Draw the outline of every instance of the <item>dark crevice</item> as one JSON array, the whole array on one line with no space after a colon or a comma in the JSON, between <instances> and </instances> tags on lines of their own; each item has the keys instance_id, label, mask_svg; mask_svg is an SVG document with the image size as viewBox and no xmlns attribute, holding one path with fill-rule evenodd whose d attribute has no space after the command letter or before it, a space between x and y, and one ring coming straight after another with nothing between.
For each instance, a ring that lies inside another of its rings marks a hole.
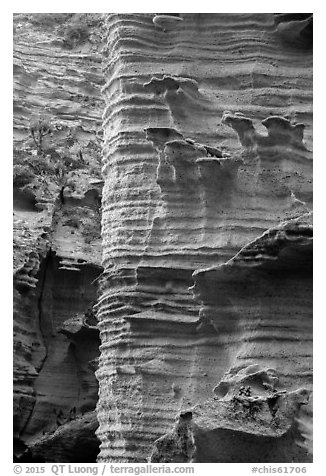
<instances>
[{"instance_id":1,"label":"dark crevice","mask_svg":"<svg viewBox=\"0 0 326 476\"><path fill-rule=\"evenodd\" d=\"M43 367L48 356L48 350L45 337L42 331L43 311L42 302L43 304L43 298L48 269L51 261L52 253L51 247L50 248L42 263L40 267L38 279L39 295L38 294L37 305L38 315L37 317L39 325L40 333L42 337L45 353L44 357L39 367L36 369L39 375ZM23 427L20 432L20 436L23 435L33 415L36 402L36 397L35 390L33 395L35 398L32 408L24 426Z\"/></svg>"},{"instance_id":2,"label":"dark crevice","mask_svg":"<svg viewBox=\"0 0 326 476\"><path fill-rule=\"evenodd\" d=\"M64 188L66 187L62 186L59 193L59 208L60 210L65 203L64 192Z\"/></svg>"},{"instance_id":3,"label":"dark crevice","mask_svg":"<svg viewBox=\"0 0 326 476\"><path fill-rule=\"evenodd\" d=\"M267 398L267 402L269 409L270 412L273 418L275 417L278 410L278 401L279 395L275 395Z\"/></svg>"},{"instance_id":4,"label":"dark crevice","mask_svg":"<svg viewBox=\"0 0 326 476\"><path fill-rule=\"evenodd\" d=\"M299 21L303 20L308 19L312 16L312 13L275 13L275 23L289 22L292 21Z\"/></svg>"},{"instance_id":5,"label":"dark crevice","mask_svg":"<svg viewBox=\"0 0 326 476\"><path fill-rule=\"evenodd\" d=\"M43 342L45 350L45 356L38 371L39 373L43 367L48 354L48 350L45 336L42 330L43 316L43 303L44 291L48 273L49 266L51 262L53 252L50 248L42 264L43 270L40 271L40 292L37 304L38 312L39 327Z\"/></svg>"}]
</instances>

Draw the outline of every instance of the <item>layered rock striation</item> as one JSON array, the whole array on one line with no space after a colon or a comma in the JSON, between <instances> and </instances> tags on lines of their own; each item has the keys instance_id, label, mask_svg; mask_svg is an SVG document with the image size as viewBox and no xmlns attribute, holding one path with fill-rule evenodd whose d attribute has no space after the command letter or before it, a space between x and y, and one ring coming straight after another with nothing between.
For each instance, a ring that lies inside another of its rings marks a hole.
<instances>
[{"instance_id":1,"label":"layered rock striation","mask_svg":"<svg viewBox=\"0 0 326 476\"><path fill-rule=\"evenodd\" d=\"M312 14L136 14L15 14L14 23L14 458L23 462L145 462L308 462L312 460Z\"/></svg>"},{"instance_id":2,"label":"layered rock striation","mask_svg":"<svg viewBox=\"0 0 326 476\"><path fill-rule=\"evenodd\" d=\"M96 280L101 272L100 206L102 190L101 164L101 117L103 106L100 92L102 80L100 46L101 21L99 15L71 14L16 14L14 19L14 216L14 457L21 461L70 462L95 461L99 443L95 435L96 419L94 410L97 401L98 385L94 373L97 366L99 339L96 319L92 307L97 298Z\"/></svg>"},{"instance_id":3,"label":"layered rock striation","mask_svg":"<svg viewBox=\"0 0 326 476\"><path fill-rule=\"evenodd\" d=\"M101 342L99 364L98 436L101 441L99 461L130 462L151 461L244 462L310 461L311 456L301 423L311 392L311 310L312 108L312 78L311 21L265 14L110 14L105 17L106 38L103 55L106 83L102 90L106 104L104 118L102 225L103 267L97 311Z\"/></svg>"},{"instance_id":4,"label":"layered rock striation","mask_svg":"<svg viewBox=\"0 0 326 476\"><path fill-rule=\"evenodd\" d=\"M311 461L312 446L311 442L312 366L312 233L311 214L294 219L267 231L260 237L244 247L236 256L223 265L195 271L193 293L202 304L200 314L200 326L211 330L212 334L218 336L219 344L214 354L218 360L230 362L230 366L212 392L211 398L194 406L191 411L181 413L173 429L155 442L151 458L152 462L268 462Z\"/></svg>"}]
</instances>

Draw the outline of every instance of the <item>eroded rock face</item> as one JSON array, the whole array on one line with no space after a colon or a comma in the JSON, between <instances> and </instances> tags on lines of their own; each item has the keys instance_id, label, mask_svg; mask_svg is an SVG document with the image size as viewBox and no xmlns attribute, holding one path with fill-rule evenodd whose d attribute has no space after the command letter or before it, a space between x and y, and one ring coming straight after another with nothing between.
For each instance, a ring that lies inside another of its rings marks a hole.
<instances>
[{"instance_id":1,"label":"eroded rock face","mask_svg":"<svg viewBox=\"0 0 326 476\"><path fill-rule=\"evenodd\" d=\"M70 462L87 461L95 461L99 443L95 435L96 419L94 410L97 401L98 385L94 374L99 352L99 338L96 319L92 307L97 298L96 281L101 271L100 208L102 185L100 168L101 156L101 116L103 107L100 91L102 80L100 46L100 15L70 14L16 14L14 20L14 286L14 457L21 461ZM84 423L86 413L91 423Z\"/></svg>"},{"instance_id":2,"label":"eroded rock face","mask_svg":"<svg viewBox=\"0 0 326 476\"><path fill-rule=\"evenodd\" d=\"M167 14L112 14L106 16L106 45L103 50L106 81L103 92L106 103L104 115L103 200L102 204L103 272L97 309L101 341L99 367L98 436L101 441L99 461L196 461L200 462L275 461L309 461L309 436L304 436L305 422L311 413L302 414L311 394L311 309L312 105L312 55L310 47L297 48L298 41L284 41L273 14L180 14L175 19Z\"/></svg>"},{"instance_id":3,"label":"eroded rock face","mask_svg":"<svg viewBox=\"0 0 326 476\"><path fill-rule=\"evenodd\" d=\"M312 235L311 214L287 222L267 232L244 248L232 259L224 265L195 272L194 294L202 302L201 323L212 328L219 337L222 344L219 351L220 358L225 359L225 352L232 363L214 390L214 398L194 408L194 422L198 431L197 461L204 460L213 462L256 461L311 461L308 446L303 444L307 439L297 424L306 412L304 406L308 404L312 391ZM239 449L245 442L246 452L239 454ZM208 437L206 433L212 432L213 438Z\"/></svg>"},{"instance_id":4,"label":"eroded rock face","mask_svg":"<svg viewBox=\"0 0 326 476\"><path fill-rule=\"evenodd\" d=\"M76 462L99 461L136 462L308 462L312 455L312 14L155 14L105 14L103 52L101 16L93 14L15 14L14 87L14 418L15 458L21 461ZM103 199L100 167L103 107Z\"/></svg>"}]
</instances>

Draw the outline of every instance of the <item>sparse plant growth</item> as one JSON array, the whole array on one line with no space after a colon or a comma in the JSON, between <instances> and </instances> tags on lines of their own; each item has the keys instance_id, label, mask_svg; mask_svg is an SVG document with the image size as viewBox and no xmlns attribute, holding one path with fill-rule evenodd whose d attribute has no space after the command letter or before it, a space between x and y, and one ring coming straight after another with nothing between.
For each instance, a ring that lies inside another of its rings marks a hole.
<instances>
[{"instance_id":1,"label":"sparse plant growth","mask_svg":"<svg viewBox=\"0 0 326 476\"><path fill-rule=\"evenodd\" d=\"M64 32L64 46L67 48L72 48L77 45L83 44L84 43L88 40L90 33L88 28L86 25L70 24L65 27Z\"/></svg>"},{"instance_id":2,"label":"sparse plant growth","mask_svg":"<svg viewBox=\"0 0 326 476\"><path fill-rule=\"evenodd\" d=\"M30 135L37 149L37 155L33 155L28 158L28 163L35 174L40 175L52 175L57 184L61 186L66 186L67 175L68 171L80 169L85 166L85 158L83 155L82 146L77 139L70 135L65 142L65 146L56 148L51 147L51 142L45 145L44 138L48 136L55 134L56 127L51 124L48 120L41 118L33 120L30 124ZM55 141L55 135L52 141Z\"/></svg>"},{"instance_id":3,"label":"sparse plant growth","mask_svg":"<svg viewBox=\"0 0 326 476\"><path fill-rule=\"evenodd\" d=\"M71 49L79 45L86 43L90 38L92 31L95 27L98 29L101 20L101 16L98 14L80 13L76 13L67 21L59 31L63 38L63 46L67 48Z\"/></svg>"},{"instance_id":4,"label":"sparse plant growth","mask_svg":"<svg viewBox=\"0 0 326 476\"><path fill-rule=\"evenodd\" d=\"M14 14L14 20L15 24L19 22L28 22L36 28L49 31L51 30L56 38L63 40L62 45L66 48L71 48L84 43L89 39L95 29L97 34L102 21L102 15L95 13L25 13L23 14Z\"/></svg>"},{"instance_id":5,"label":"sparse plant growth","mask_svg":"<svg viewBox=\"0 0 326 476\"><path fill-rule=\"evenodd\" d=\"M75 15L72 13L32 13L34 14L29 14L29 22L36 26L40 26L43 28L50 28L68 21L72 17Z\"/></svg>"},{"instance_id":6,"label":"sparse plant growth","mask_svg":"<svg viewBox=\"0 0 326 476\"><path fill-rule=\"evenodd\" d=\"M30 124L30 130L31 136L36 146L39 153L42 154L44 153L43 145L43 141L44 137L52 132L52 129L50 124L44 119L39 119L32 121Z\"/></svg>"},{"instance_id":7,"label":"sparse plant growth","mask_svg":"<svg viewBox=\"0 0 326 476\"><path fill-rule=\"evenodd\" d=\"M259 397L252 396L252 392L250 386L245 387L241 385L238 395L233 396L232 400L234 407L235 416L240 413L244 414L246 417L254 419L257 413L260 411L262 403Z\"/></svg>"}]
</instances>

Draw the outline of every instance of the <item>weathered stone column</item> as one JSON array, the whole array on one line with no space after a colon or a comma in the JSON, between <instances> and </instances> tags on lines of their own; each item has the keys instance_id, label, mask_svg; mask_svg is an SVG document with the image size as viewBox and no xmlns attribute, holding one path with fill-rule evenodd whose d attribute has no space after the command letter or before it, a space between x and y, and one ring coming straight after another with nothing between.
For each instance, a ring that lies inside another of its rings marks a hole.
<instances>
[{"instance_id":1,"label":"weathered stone column","mask_svg":"<svg viewBox=\"0 0 326 476\"><path fill-rule=\"evenodd\" d=\"M272 14L181 14L177 19L148 14L109 14L106 19L107 40L104 55L106 84L103 90L106 103L104 115L104 186L102 207L103 267L98 313L101 339L101 355L97 374L100 390L97 408L101 446L99 461L145 461L152 455L152 461L309 461L307 449L296 444L301 432L294 425L303 404L308 402L311 385L311 226L312 56L309 18L276 17ZM237 254L236 264L224 265ZM272 271L263 261L276 263ZM234 443L226 444L225 431Z\"/></svg>"}]
</instances>

